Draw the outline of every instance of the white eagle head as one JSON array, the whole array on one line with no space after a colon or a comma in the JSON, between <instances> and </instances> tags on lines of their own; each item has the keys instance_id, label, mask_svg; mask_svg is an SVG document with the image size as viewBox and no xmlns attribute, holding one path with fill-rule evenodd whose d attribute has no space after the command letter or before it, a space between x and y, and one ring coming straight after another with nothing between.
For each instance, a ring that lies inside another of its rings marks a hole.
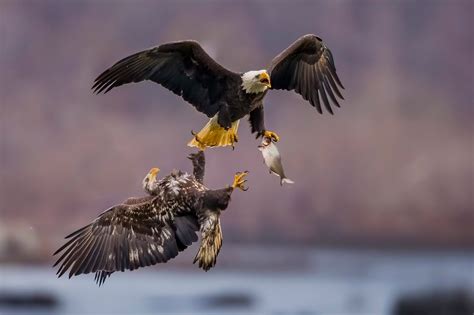
<instances>
[{"instance_id":1,"label":"white eagle head","mask_svg":"<svg viewBox=\"0 0 474 315\"><path fill-rule=\"evenodd\" d=\"M158 188L158 184L157 175L159 173L160 169L156 167L155 167L151 169L143 180L142 184L145 191L152 195L154 195L157 188Z\"/></svg>"},{"instance_id":2,"label":"white eagle head","mask_svg":"<svg viewBox=\"0 0 474 315\"><path fill-rule=\"evenodd\" d=\"M265 92L269 88L271 88L270 76L266 70L260 70L256 71L251 71L245 72L242 76L242 89L247 93L261 93Z\"/></svg>"}]
</instances>

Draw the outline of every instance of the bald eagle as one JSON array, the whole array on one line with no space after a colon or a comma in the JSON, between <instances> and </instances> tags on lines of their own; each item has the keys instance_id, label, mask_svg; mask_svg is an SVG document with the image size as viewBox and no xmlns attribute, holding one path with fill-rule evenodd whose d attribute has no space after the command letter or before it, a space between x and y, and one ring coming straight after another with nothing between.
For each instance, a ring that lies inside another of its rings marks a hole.
<instances>
[{"instance_id":1,"label":"bald eagle","mask_svg":"<svg viewBox=\"0 0 474 315\"><path fill-rule=\"evenodd\" d=\"M266 129L264 123L263 99L269 89L293 90L299 94L322 114L322 103L328 113L334 114L330 102L339 107L337 98L344 99L339 90L344 88L338 76L331 51L318 36L310 34L301 37L273 59L268 70L249 71L244 73L235 73L225 68L212 59L196 41L183 41L168 43L131 55L119 61L96 78L92 88L96 93L107 92L116 87L129 83L150 80L163 86L181 97L211 119L205 126L187 145L203 150L208 147L221 146L233 146L238 141L237 132L240 119L249 114L252 133L279 141L279 135Z\"/></svg>"},{"instance_id":2,"label":"bald eagle","mask_svg":"<svg viewBox=\"0 0 474 315\"><path fill-rule=\"evenodd\" d=\"M176 256L198 239L196 232L200 231L201 243L194 260L203 269L207 271L214 266L222 244L222 232L220 224L220 213L227 208L232 193L235 188L246 190L245 185L247 172L236 173L232 185L222 189L212 190L203 185L205 161L203 150L190 156L194 166L193 175L176 170L161 180L157 180L158 168L152 168L143 181L143 187L149 196L137 198L129 198L122 203L114 206L102 213L91 223L66 236L67 242L54 253L54 255L62 254L53 266L60 265L57 273L59 278L69 270L69 277L95 272L95 281L100 285L115 271L134 270L138 268L166 262Z\"/></svg>"}]
</instances>

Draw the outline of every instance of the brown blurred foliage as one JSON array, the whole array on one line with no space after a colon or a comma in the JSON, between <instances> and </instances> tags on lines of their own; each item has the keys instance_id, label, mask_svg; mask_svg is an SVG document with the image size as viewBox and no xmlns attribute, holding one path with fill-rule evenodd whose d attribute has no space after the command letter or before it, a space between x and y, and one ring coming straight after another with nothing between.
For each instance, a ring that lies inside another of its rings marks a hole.
<instances>
[{"instance_id":1,"label":"brown blurred foliage","mask_svg":"<svg viewBox=\"0 0 474 315\"><path fill-rule=\"evenodd\" d=\"M471 1L152 1L4 1L0 2L1 125L0 200L2 225L21 224L28 231L59 242L59 236L88 222L103 210L129 196L142 194L140 181L151 166L159 166L165 173L174 168L191 170L186 154L193 151L185 146L191 129L199 130L208 119L173 94L152 82L125 86L104 95L94 96L90 89L93 79L115 61L132 53L163 42L195 38L221 63L232 70L241 71L264 68L274 56L304 33L315 33L322 37L333 52L339 75L346 87L342 108L333 115L320 115L295 93L272 91L266 99L266 125L283 136L279 146L288 175L297 184L280 188L277 178L268 174L246 122L240 125L240 141L235 151L220 149L208 150L206 181L211 188L230 184L234 171L250 170L248 193L235 193L232 204L222 218L227 242L302 242L316 244L399 246L474 246L473 171L473 29Z\"/></svg>"}]
</instances>

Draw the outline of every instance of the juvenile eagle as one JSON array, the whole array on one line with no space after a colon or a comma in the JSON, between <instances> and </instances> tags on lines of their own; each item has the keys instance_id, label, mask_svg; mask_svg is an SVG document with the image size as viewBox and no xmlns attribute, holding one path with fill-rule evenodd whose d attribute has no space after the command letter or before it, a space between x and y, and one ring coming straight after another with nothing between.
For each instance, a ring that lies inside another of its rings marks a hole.
<instances>
[{"instance_id":1,"label":"juvenile eagle","mask_svg":"<svg viewBox=\"0 0 474 315\"><path fill-rule=\"evenodd\" d=\"M222 244L222 233L220 223L220 213L227 208L232 193L235 187L245 191L244 185L247 172L236 173L232 185L222 189L210 190L203 183L205 163L204 152L189 155L194 167L193 175L176 170L161 180L157 180L158 168L152 168L143 181L143 187L149 196L138 198L130 198L123 202L108 209L91 223L67 236L68 241L53 254L62 254L53 266L60 265L57 273L60 278L69 269L69 277L95 272L95 281L100 285L115 271L134 270L138 268L166 262L176 256L198 239L196 233L199 229L201 236L201 243L194 260L203 269L207 271L214 266Z\"/></svg>"},{"instance_id":2,"label":"juvenile eagle","mask_svg":"<svg viewBox=\"0 0 474 315\"><path fill-rule=\"evenodd\" d=\"M252 133L272 138L277 142L280 137L274 132L267 130L264 125L263 99L269 89L293 90L299 94L322 114L322 104L329 113L333 113L330 102L339 107L337 97L344 99L338 88L344 88L337 75L332 53L319 37L309 34L301 37L273 59L268 70L249 71L244 73L235 73L225 68L212 59L196 41L183 41L168 43L134 54L119 61L96 78L93 87L95 93L107 92L116 87L129 83L150 80L163 86L181 97L211 119L206 125L188 144L203 150L207 147L234 145L238 140L237 132L240 119L249 114Z\"/></svg>"}]
</instances>

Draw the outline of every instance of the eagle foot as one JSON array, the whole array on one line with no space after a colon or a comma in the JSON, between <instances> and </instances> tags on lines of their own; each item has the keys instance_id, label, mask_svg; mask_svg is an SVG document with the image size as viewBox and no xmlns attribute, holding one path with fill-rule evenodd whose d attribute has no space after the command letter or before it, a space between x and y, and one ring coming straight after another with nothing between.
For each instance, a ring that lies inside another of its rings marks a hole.
<instances>
[{"instance_id":1,"label":"eagle foot","mask_svg":"<svg viewBox=\"0 0 474 315\"><path fill-rule=\"evenodd\" d=\"M243 191L247 191L248 189L248 187L246 187L245 188L244 183L248 181L244 178L248 175L248 171L243 171L245 172L237 172L234 176L234 180L232 186L232 188L236 189L237 188Z\"/></svg>"},{"instance_id":2,"label":"eagle foot","mask_svg":"<svg viewBox=\"0 0 474 315\"><path fill-rule=\"evenodd\" d=\"M264 130L263 136L264 138L268 138L272 140L273 142L277 142L281 139L280 138L276 133L272 131L266 130L265 132Z\"/></svg>"}]
</instances>

